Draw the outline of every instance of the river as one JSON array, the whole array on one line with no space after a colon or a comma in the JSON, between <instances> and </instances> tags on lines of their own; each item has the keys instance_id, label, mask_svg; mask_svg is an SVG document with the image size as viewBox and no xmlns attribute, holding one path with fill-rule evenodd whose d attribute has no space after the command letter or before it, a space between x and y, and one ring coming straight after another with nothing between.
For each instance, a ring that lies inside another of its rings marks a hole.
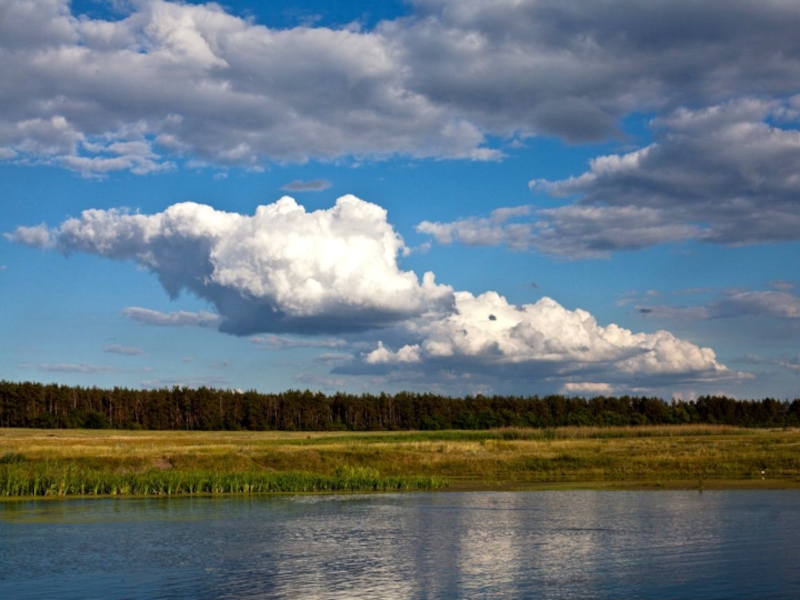
<instances>
[{"instance_id":1,"label":"river","mask_svg":"<svg viewBox=\"0 0 800 600\"><path fill-rule=\"evenodd\" d=\"M0 599L241 598L726 598L800 598L800 491L544 491L532 492L429 493L213 498L44 500L0 502Z\"/></svg>"}]
</instances>

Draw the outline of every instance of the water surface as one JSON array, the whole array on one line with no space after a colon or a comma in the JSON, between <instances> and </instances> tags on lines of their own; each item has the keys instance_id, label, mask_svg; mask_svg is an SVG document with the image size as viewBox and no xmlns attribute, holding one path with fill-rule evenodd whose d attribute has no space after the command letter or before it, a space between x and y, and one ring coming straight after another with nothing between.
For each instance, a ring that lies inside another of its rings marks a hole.
<instances>
[{"instance_id":1,"label":"water surface","mask_svg":"<svg viewBox=\"0 0 800 600\"><path fill-rule=\"evenodd\" d=\"M800 491L781 491L532 492L428 493L386 495L155 499L97 499L0 503L0 598L104 598L620 598L800 598Z\"/></svg>"}]
</instances>

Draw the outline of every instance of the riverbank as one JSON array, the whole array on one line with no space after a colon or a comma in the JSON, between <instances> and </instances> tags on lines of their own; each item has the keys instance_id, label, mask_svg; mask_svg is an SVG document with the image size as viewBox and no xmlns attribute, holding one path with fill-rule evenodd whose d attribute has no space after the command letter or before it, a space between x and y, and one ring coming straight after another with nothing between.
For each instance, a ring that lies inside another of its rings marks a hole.
<instances>
[{"instance_id":1,"label":"riverbank","mask_svg":"<svg viewBox=\"0 0 800 600\"><path fill-rule=\"evenodd\" d=\"M715 489L724 488L767 489L800 487L800 429L747 429L721 426L689 425L683 426L596 427L543 429L514 428L480 431L381 432L361 433L323 432L220 432L0 429L0 497L91 495L164 495L323 491L327 492L450 489Z\"/></svg>"}]
</instances>

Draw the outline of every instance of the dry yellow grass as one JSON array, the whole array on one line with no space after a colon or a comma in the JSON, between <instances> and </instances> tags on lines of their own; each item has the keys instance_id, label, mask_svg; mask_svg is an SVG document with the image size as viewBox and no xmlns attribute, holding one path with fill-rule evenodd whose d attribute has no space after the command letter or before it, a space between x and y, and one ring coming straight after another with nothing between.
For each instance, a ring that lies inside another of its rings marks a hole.
<instances>
[{"instance_id":1,"label":"dry yellow grass","mask_svg":"<svg viewBox=\"0 0 800 600\"><path fill-rule=\"evenodd\" d=\"M0 429L0 460L53 465L69 465L98 472L116 473L212 471L219 473L263 472L268 473L302 472L333 476L343 468L365 469L385 477L412 476L447 478L456 487L519 487L529 484L568 483L632 485L643 482L649 485L714 485L715 480L735 485L794 486L800 482L800 430L769 430L695 425L609 428L509 429L482 431L338 433L258 432L170 432Z\"/></svg>"}]
</instances>

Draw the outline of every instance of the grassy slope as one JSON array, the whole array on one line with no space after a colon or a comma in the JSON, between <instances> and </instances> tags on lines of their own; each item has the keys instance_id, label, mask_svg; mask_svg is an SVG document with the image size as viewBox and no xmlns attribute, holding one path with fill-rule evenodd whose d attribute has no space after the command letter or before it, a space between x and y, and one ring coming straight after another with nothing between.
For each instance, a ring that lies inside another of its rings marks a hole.
<instances>
[{"instance_id":1,"label":"grassy slope","mask_svg":"<svg viewBox=\"0 0 800 600\"><path fill-rule=\"evenodd\" d=\"M280 491L344 491L364 489L433 489L442 483L429 478L446 478L454 489L558 487L719 487L800 487L800 430L770 430L707 426L655 426L630 428L509 429L482 431L359 433L215 432L152 432L0 429L0 495L20 495L25 486L12 493L12 479L19 485L24 478L51 476L37 493L177 493L215 492ZM67 475L79 483L64 487ZM103 478L113 483L104 488Z\"/></svg>"}]
</instances>

